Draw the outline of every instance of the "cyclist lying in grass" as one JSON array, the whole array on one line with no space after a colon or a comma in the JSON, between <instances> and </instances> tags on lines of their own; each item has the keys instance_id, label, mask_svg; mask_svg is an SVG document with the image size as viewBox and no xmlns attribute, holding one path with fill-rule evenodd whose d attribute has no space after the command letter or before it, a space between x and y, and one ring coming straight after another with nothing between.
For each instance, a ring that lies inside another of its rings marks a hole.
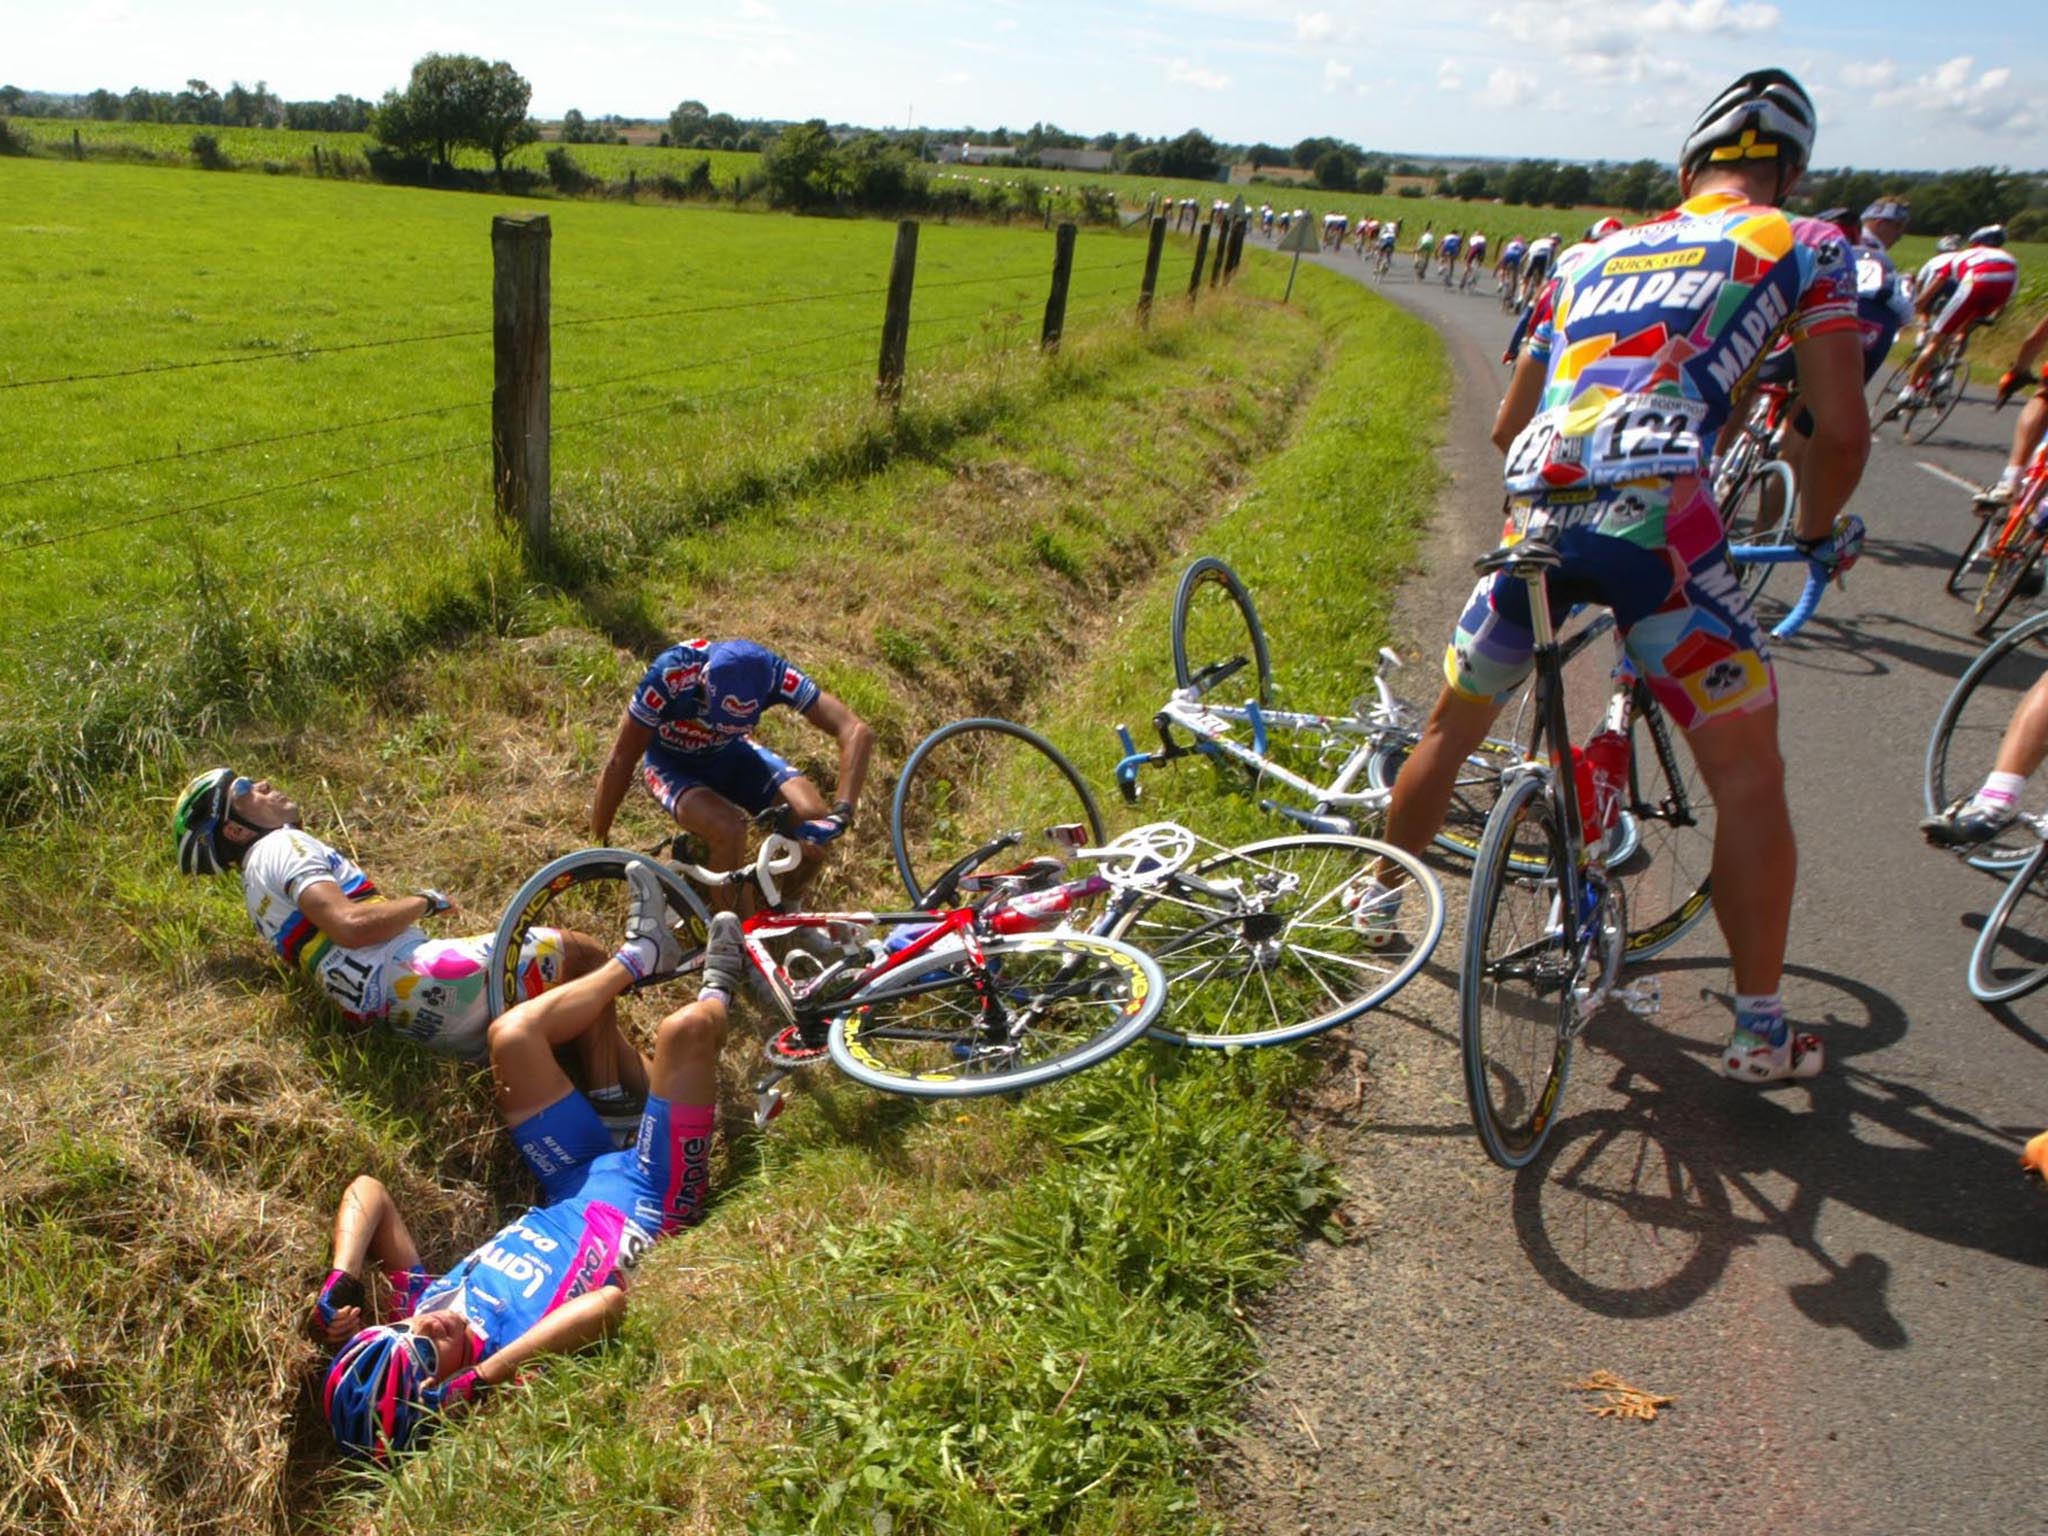
<instances>
[{"instance_id":1,"label":"cyclist lying in grass","mask_svg":"<svg viewBox=\"0 0 2048 1536\"><path fill-rule=\"evenodd\" d=\"M589 828L598 843L605 843L636 764L649 791L683 829L705 841L710 868L729 871L743 864L748 821L781 801L803 829L804 861L784 885L786 905L812 881L824 857L821 845L837 837L852 822L867 769L873 731L846 706L787 660L750 641L693 639L670 647L655 658L633 693L595 792ZM766 710L779 705L791 708L838 743L837 800L830 808L812 780L750 736ZM714 893L714 905L734 898L724 891Z\"/></svg>"},{"instance_id":2,"label":"cyclist lying in grass","mask_svg":"<svg viewBox=\"0 0 2048 1536\"><path fill-rule=\"evenodd\" d=\"M322 1407L342 1449L380 1462L421 1444L443 1417L463 1411L538 1355L574 1351L611 1332L625 1313L627 1278L649 1244L701 1219L708 1190L718 1063L731 991L743 965L739 920L722 913L710 925L702 991L659 1025L646 1107L634 1146L617 1152L592 1107L561 1072L554 1052L596 1026L618 996L653 971L673 969L680 957L659 887L643 865L629 872L634 897L626 944L600 968L510 1009L490 1026L489 1047L499 1113L541 1188L544 1205L526 1210L439 1278L431 1277L388 1189L368 1174L352 1181L336 1213L330 1271L314 1303L313 1327L330 1342L342 1344L326 1376ZM391 1281L391 1321L368 1327L362 1274L373 1259Z\"/></svg>"},{"instance_id":3,"label":"cyclist lying in grass","mask_svg":"<svg viewBox=\"0 0 2048 1536\"><path fill-rule=\"evenodd\" d=\"M262 936L288 966L304 967L351 1024L386 1024L391 1031L435 1051L471 1060L483 1059L488 1018L487 977L494 935L431 940L419 925L425 918L461 910L453 900L432 888L387 898L359 865L300 826L301 808L282 789L222 767L193 778L180 797L173 818L179 868L186 874L240 873L247 910ZM636 1104L646 1089L638 1053L626 1045L608 1011L579 1047L586 1085L615 1112ZM597 942L572 930L536 929L521 953L518 995L530 998L559 982L597 970L607 959Z\"/></svg>"}]
</instances>

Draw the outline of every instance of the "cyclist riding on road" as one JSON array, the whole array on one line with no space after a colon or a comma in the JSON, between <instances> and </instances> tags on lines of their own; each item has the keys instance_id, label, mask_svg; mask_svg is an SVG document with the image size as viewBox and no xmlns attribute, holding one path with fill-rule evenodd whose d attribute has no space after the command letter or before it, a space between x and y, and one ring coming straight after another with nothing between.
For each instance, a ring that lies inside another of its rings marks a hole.
<instances>
[{"instance_id":1,"label":"cyclist riding on road","mask_svg":"<svg viewBox=\"0 0 2048 1536\"><path fill-rule=\"evenodd\" d=\"M822 846L851 825L864 783L873 733L850 709L786 659L751 641L694 639L670 647L657 656L635 689L595 791L589 826L598 843L605 841L636 765L648 790L682 828L704 840L712 868L734 870L744 861L748 821L781 801L800 826L805 862L786 882L785 897L800 895L822 861ZM812 780L750 737L765 711L776 706L788 707L838 743L837 802L829 807ZM715 901L731 901L730 892L717 891Z\"/></svg>"},{"instance_id":2,"label":"cyclist riding on road","mask_svg":"<svg viewBox=\"0 0 2048 1536\"><path fill-rule=\"evenodd\" d=\"M1414 253L1415 271L1418 280L1426 278L1436 238L1433 232L1432 223L1426 222L1424 230L1418 238Z\"/></svg>"},{"instance_id":3,"label":"cyclist riding on road","mask_svg":"<svg viewBox=\"0 0 2048 1536\"><path fill-rule=\"evenodd\" d=\"M1510 237L1502 249L1495 273L1498 285L1504 292L1518 285L1521 266L1527 251L1527 243L1518 237Z\"/></svg>"},{"instance_id":4,"label":"cyclist riding on road","mask_svg":"<svg viewBox=\"0 0 2048 1536\"><path fill-rule=\"evenodd\" d=\"M1868 446L1850 256L1838 235L1809 245L1779 209L1810 161L1815 119L1810 98L1791 76L1774 69L1745 74L1711 103L1686 139L1680 159L1684 203L1666 215L1607 239L1547 294L1496 420L1493 440L1505 453L1513 539L1539 535L1563 557L1548 587L1555 608L1593 601L1611 607L1636 666L1690 743L1716 808L1714 908L1729 946L1737 987L1735 1027L1720 1064L1726 1075L1754 1083L1813 1074L1821 1064L1818 1042L1789 1032L1779 991L1797 862L1778 749L1776 685L1763 636L1733 575L1706 471L1709 449L1739 390L1780 330L1792 334L1816 427L1815 452L1799 508L1799 545L1829 565L1844 553L1831 529L1858 481ZM1411 852L1426 847L1442 822L1466 755L1480 747L1503 700L1530 671L1533 643L1526 582L1504 573L1480 580L1445 655L1446 684L1421 740L1396 781L1385 836Z\"/></svg>"},{"instance_id":5,"label":"cyclist riding on road","mask_svg":"<svg viewBox=\"0 0 2048 1536\"><path fill-rule=\"evenodd\" d=\"M2001 376L1995 400L2001 408L2016 392L2034 382L2039 386L2024 408L2015 426L2010 456L1997 482L1987 490L1982 500L1991 505L2008 505L2017 489L2022 472L2048 432L2048 369L2037 369L2048 346L2048 315L2044 315L2022 343L2012 367Z\"/></svg>"},{"instance_id":6,"label":"cyclist riding on road","mask_svg":"<svg viewBox=\"0 0 2048 1536\"><path fill-rule=\"evenodd\" d=\"M247 910L259 933L288 967L303 968L348 1021L359 1025L379 1024L431 1050L472 1060L483 1058L488 1014L487 985L494 935L431 940L419 924L429 917L462 911L456 902L432 888L388 897L354 860L303 829L299 804L271 783L220 767L193 778L176 803L173 830L179 869L186 874L239 873ZM606 958L596 941L572 931L535 929L521 951L518 978L521 997L533 998L555 984L600 968ZM637 1056L612 1027L587 1039L583 1061L587 1084L602 1100L636 1104L644 1085L636 1072Z\"/></svg>"},{"instance_id":7,"label":"cyclist riding on road","mask_svg":"<svg viewBox=\"0 0 2048 1536\"><path fill-rule=\"evenodd\" d=\"M1465 269L1462 281L1465 286L1471 286L1478 271L1484 271L1488 240L1485 234L1475 230L1470 236L1466 246Z\"/></svg>"},{"instance_id":8,"label":"cyclist riding on road","mask_svg":"<svg viewBox=\"0 0 2048 1536\"><path fill-rule=\"evenodd\" d=\"M1551 264L1561 242L1561 236L1554 232L1531 241L1522 263L1521 303L1532 304L1551 274Z\"/></svg>"},{"instance_id":9,"label":"cyclist riding on road","mask_svg":"<svg viewBox=\"0 0 2048 1536\"><path fill-rule=\"evenodd\" d=\"M508 1011L491 1028L491 1065L500 1116L540 1186L544 1204L526 1210L439 1278L429 1275L393 1198L382 1182L366 1174L352 1181L336 1212L329 1272L313 1304L312 1326L338 1351L327 1373L322 1401L329 1427L343 1450L381 1462L420 1446L442 1420L464 1413L538 1355L576 1351L615 1329L625 1312L629 1277L652 1243L702 1219L709 1188L719 1057L732 990L744 961L737 917L720 913L710 925L701 992L658 1026L647 1101L632 1146L616 1152L591 1107L556 1066L555 1052L592 1027L618 996L655 970L672 969L681 958L660 888L643 865L629 873L635 897L625 945L598 970ZM390 1282L389 1322L368 1327L371 1300L361 1277L373 1259Z\"/></svg>"},{"instance_id":10,"label":"cyclist riding on road","mask_svg":"<svg viewBox=\"0 0 2048 1536\"><path fill-rule=\"evenodd\" d=\"M1443 236L1439 248L1439 259L1445 287L1452 286L1457 259L1462 248L1462 236L1456 231L1449 231Z\"/></svg>"},{"instance_id":11,"label":"cyclist riding on road","mask_svg":"<svg viewBox=\"0 0 2048 1536\"><path fill-rule=\"evenodd\" d=\"M1975 326L1994 324L2018 288L2018 261L2004 249L2007 233L2002 225L1989 225L1972 232L1964 249L1951 255L1914 299L1916 312L1927 322L1900 404L1909 406L1922 403L1939 352L1949 338L1962 336Z\"/></svg>"}]
</instances>

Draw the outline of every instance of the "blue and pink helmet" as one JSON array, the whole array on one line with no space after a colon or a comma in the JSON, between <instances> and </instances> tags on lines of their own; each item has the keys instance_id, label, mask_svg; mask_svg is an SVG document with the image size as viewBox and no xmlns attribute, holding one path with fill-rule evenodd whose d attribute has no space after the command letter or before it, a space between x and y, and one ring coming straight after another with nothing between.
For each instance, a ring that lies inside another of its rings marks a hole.
<instances>
[{"instance_id":1,"label":"blue and pink helmet","mask_svg":"<svg viewBox=\"0 0 2048 1536\"><path fill-rule=\"evenodd\" d=\"M415 1446L424 1425L434 1417L422 1401L423 1390L435 1372L437 1361L433 1342L404 1328L383 1325L363 1328L336 1354L325 1383L324 1410L332 1433L345 1451L381 1463Z\"/></svg>"}]
</instances>

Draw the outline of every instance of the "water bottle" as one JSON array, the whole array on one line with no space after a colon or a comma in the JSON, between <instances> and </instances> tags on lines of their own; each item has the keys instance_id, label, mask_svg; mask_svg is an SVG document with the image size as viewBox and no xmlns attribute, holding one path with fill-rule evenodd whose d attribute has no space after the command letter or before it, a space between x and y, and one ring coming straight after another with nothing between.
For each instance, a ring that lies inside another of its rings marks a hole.
<instances>
[{"instance_id":1,"label":"water bottle","mask_svg":"<svg viewBox=\"0 0 2048 1536\"><path fill-rule=\"evenodd\" d=\"M1598 731L1581 751L1573 753L1584 836L1589 847L1604 841L1615 825L1626 790L1631 751L1629 736L1611 728Z\"/></svg>"}]
</instances>

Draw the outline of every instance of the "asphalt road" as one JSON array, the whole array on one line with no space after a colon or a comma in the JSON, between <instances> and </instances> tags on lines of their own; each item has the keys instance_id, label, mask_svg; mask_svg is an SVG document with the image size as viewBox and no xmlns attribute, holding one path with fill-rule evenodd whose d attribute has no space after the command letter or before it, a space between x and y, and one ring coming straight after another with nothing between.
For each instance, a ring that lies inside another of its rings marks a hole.
<instances>
[{"instance_id":1,"label":"asphalt road","mask_svg":"<svg viewBox=\"0 0 2048 1536\"><path fill-rule=\"evenodd\" d=\"M1547 1156L1518 1176L1489 1164L1470 1129L1459 1073L1454 992L1465 877L1445 868L1454 919L1430 973L1331 1052L1327 1089L1302 1117L1342 1164L1358 1239L1340 1248L1313 1244L1298 1275L1255 1319L1267 1364L1219 1492L1228 1520L1243 1532L1630 1531L2018 1532L2047 1530L2048 1197L2015 1166L2022 1140L2048 1124L2048 992L1996 1013L1971 1001L1963 978L1975 929L1999 886L1920 840L1922 754L1938 708L1979 645L1941 581L1970 522L1966 495L1920 462L1981 483L2002 463L2014 416L1966 402L1933 444L1907 449L1887 430L1853 505L1871 527L1871 550L1803 636L1776 647L1791 802L1802 855L1785 996L1795 1024L1824 1037L1830 1061L1819 1080L1760 1091L1720 1080L1712 1065L1729 1027L1729 975L1711 923L1649 969L1662 977L1663 1013L1641 1020L1612 1008L1588 1029ZM1425 697L1471 568L1498 533L1499 460L1485 438L1506 375L1496 362L1508 327L1493 299L1414 282L1400 262L1383 293L1436 325L1456 364L1457 388L1443 456L1451 478L1420 568L1402 592L1399 644L1421 658L1410 691ZM1601 1369L1676 1400L1653 1424L1594 1417L1568 1384ZM1326 263L1371 281L1353 257Z\"/></svg>"}]
</instances>

